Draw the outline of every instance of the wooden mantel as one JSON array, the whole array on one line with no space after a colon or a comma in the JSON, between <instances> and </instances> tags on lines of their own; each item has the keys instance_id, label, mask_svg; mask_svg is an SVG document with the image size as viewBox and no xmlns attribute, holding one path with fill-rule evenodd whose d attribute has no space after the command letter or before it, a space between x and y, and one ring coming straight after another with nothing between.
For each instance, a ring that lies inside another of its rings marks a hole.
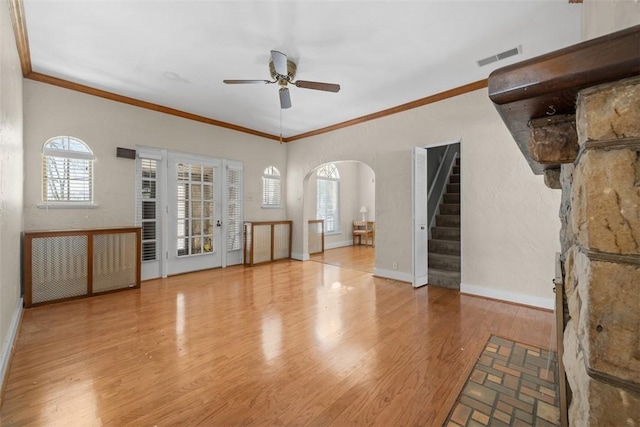
<instances>
[{"instance_id":1,"label":"wooden mantel","mask_svg":"<svg viewBox=\"0 0 640 427\"><path fill-rule=\"evenodd\" d=\"M531 120L545 117L575 114L575 100L579 91L590 86L614 81L633 76L640 75L640 24L618 32L613 33L496 70L489 76L488 83L489 96L531 167L535 174L542 174L545 169L556 169L560 164L541 164L532 158L528 148Z\"/></svg>"}]
</instances>

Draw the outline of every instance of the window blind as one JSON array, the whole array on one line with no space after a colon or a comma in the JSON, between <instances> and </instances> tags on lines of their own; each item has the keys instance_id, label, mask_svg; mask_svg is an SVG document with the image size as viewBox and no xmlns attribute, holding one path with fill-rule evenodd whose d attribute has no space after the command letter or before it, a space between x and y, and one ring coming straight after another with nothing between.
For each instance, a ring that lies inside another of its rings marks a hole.
<instances>
[{"instance_id":1,"label":"window blind","mask_svg":"<svg viewBox=\"0 0 640 427\"><path fill-rule=\"evenodd\" d=\"M158 161L154 159L144 158L138 158L136 172L137 176L136 195L136 224L142 228L142 261L157 261L158 253L159 230L158 205Z\"/></svg>"},{"instance_id":2,"label":"window blind","mask_svg":"<svg viewBox=\"0 0 640 427\"><path fill-rule=\"evenodd\" d=\"M62 157L58 157L43 155L43 200L46 202L72 202L91 203L93 200L92 188L93 176L93 160Z\"/></svg>"},{"instance_id":3,"label":"window blind","mask_svg":"<svg viewBox=\"0 0 640 427\"><path fill-rule=\"evenodd\" d=\"M232 165L227 165L227 176L226 180L227 188L227 213L226 218L227 222L226 226L227 230L226 243L227 251L234 251L242 249L242 241L243 201L243 169Z\"/></svg>"}]
</instances>

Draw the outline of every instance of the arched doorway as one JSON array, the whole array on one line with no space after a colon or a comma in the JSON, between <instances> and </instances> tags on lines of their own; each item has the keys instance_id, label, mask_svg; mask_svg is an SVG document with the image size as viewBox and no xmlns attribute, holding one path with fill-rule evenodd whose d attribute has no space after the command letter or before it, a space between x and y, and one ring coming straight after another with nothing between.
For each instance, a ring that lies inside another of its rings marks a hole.
<instances>
[{"instance_id":1,"label":"arched doorway","mask_svg":"<svg viewBox=\"0 0 640 427\"><path fill-rule=\"evenodd\" d=\"M366 220L375 223L375 173L371 167L359 161L336 161L319 165L305 176L303 186L304 191L303 206L305 222L323 218L325 227L324 238L324 252L314 253L315 242L312 234L307 238L309 259L313 261L372 272L375 265L375 249L373 245L353 245L352 225L354 220Z\"/></svg>"}]
</instances>

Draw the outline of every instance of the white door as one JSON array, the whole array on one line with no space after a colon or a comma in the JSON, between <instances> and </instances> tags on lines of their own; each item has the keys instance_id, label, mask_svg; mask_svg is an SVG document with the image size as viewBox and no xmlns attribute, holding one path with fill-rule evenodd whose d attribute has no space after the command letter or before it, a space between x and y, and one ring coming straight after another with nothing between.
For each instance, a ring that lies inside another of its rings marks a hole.
<instances>
[{"instance_id":1,"label":"white door","mask_svg":"<svg viewBox=\"0 0 640 427\"><path fill-rule=\"evenodd\" d=\"M222 194L221 163L219 159L170 153L168 157L168 228L167 274L169 275L218 267L222 266L222 254L224 250L222 243Z\"/></svg>"},{"instance_id":2,"label":"white door","mask_svg":"<svg viewBox=\"0 0 640 427\"><path fill-rule=\"evenodd\" d=\"M166 178L166 159L162 157L162 152L158 150L149 150L137 148L136 169L136 223L141 229L141 244L142 248L141 271L141 279L145 280L162 276L163 244L164 188Z\"/></svg>"},{"instance_id":3,"label":"white door","mask_svg":"<svg viewBox=\"0 0 640 427\"><path fill-rule=\"evenodd\" d=\"M242 264L244 252L243 249L243 163L237 161L223 160L225 197L224 198L225 207L223 210L223 230L225 238L225 247L223 261L223 266Z\"/></svg>"},{"instance_id":4,"label":"white door","mask_svg":"<svg viewBox=\"0 0 640 427\"><path fill-rule=\"evenodd\" d=\"M428 230L427 195L428 191L427 186L427 150L420 147L414 147L413 156L413 177L412 181L413 199L413 272L413 287L419 287L427 284L428 280Z\"/></svg>"}]
</instances>

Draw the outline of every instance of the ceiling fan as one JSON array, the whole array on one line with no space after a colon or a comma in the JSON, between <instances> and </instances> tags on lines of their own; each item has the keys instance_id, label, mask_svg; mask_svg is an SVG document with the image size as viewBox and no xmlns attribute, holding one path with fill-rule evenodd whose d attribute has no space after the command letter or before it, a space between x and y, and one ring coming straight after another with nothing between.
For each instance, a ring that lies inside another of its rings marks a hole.
<instances>
[{"instance_id":1,"label":"ceiling fan","mask_svg":"<svg viewBox=\"0 0 640 427\"><path fill-rule=\"evenodd\" d=\"M299 80L294 80L297 68L296 64L288 59L286 55L278 51L271 50L271 60L269 64L270 73L273 80L222 80L227 84L270 84L277 83L279 87L280 104L282 109L286 109L292 106L288 87L288 83L300 88L311 89L332 92L338 92L341 86L338 84Z\"/></svg>"}]
</instances>

